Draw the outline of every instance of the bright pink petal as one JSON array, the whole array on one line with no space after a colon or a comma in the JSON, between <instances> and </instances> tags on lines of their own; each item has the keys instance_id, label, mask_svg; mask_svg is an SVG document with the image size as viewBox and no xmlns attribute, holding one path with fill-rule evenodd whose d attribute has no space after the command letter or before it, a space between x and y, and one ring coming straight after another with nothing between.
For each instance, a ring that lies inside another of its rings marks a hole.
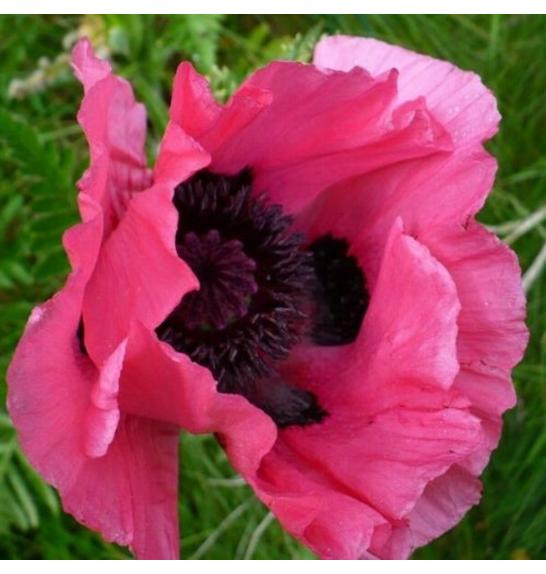
<instances>
[{"instance_id":1,"label":"bright pink petal","mask_svg":"<svg viewBox=\"0 0 546 574\"><path fill-rule=\"evenodd\" d=\"M206 78L198 74L190 63L184 62L178 67L174 82L170 113L171 124L175 125L189 137L196 139L213 157L224 155L239 133L243 129L257 117L271 102L271 94L266 90L251 86L241 87L224 107L216 102Z\"/></svg>"},{"instance_id":2,"label":"bright pink petal","mask_svg":"<svg viewBox=\"0 0 546 574\"><path fill-rule=\"evenodd\" d=\"M401 161L451 149L451 138L439 123L429 113L423 99L418 97L397 107L392 106L396 94L397 73L386 74L374 81L362 70L356 69L349 73L322 72L311 66L278 61L258 71L245 82L225 108L215 104L206 81L188 65L182 64L176 77L171 112L171 121L193 138L212 155L211 168L220 173L235 173L250 165L254 171L256 193L263 191L269 195L272 202L281 203L288 212L298 212L318 194L332 184Z\"/></svg>"},{"instance_id":3,"label":"bright pink petal","mask_svg":"<svg viewBox=\"0 0 546 574\"><path fill-rule=\"evenodd\" d=\"M350 243L359 242L362 255L360 262L364 269L368 285L372 287L375 283L386 238L394 222L401 216L407 232L418 239L430 229L447 225L464 225L482 206L492 186L496 170L496 162L484 151L478 148L447 153L440 153L424 158L402 162L334 186L319 195L307 210L298 216L295 224L311 238L327 233L347 238Z\"/></svg>"},{"instance_id":4,"label":"bright pink petal","mask_svg":"<svg viewBox=\"0 0 546 574\"><path fill-rule=\"evenodd\" d=\"M200 142L212 154L214 159L212 167L221 172L229 169L221 159L230 154L232 146L236 145L241 131L254 122L262 112L268 108L274 96L268 91L251 85L247 85L240 88L233 96L223 110L218 119L208 131L201 136Z\"/></svg>"},{"instance_id":5,"label":"bright pink petal","mask_svg":"<svg viewBox=\"0 0 546 574\"><path fill-rule=\"evenodd\" d=\"M127 336L131 321L140 321L151 329L156 328L182 298L183 294L198 287L197 280L186 263L177 256L174 239L179 216L171 200L173 189L163 185L157 186L133 198L123 219L104 245L94 274L86 290L83 311L83 315L86 332L85 339L88 352L99 366Z\"/></svg>"},{"instance_id":6,"label":"bright pink petal","mask_svg":"<svg viewBox=\"0 0 546 574\"><path fill-rule=\"evenodd\" d=\"M276 439L277 431L271 419L241 396L218 393L216 383L209 370L194 363L185 355L174 351L168 344L159 341L153 333L139 324L133 324L128 342L128 348L120 385L120 404L123 411L137 416L175 424L190 432L197 434L215 432L229 454L233 466L241 473L255 474L263 456L270 451ZM161 380L161 393L156 387Z\"/></svg>"},{"instance_id":7,"label":"bright pink petal","mask_svg":"<svg viewBox=\"0 0 546 574\"><path fill-rule=\"evenodd\" d=\"M105 455L114 437L120 418L120 411L118 405L118 399L119 379L125 355L126 341L123 341L110 357L106 361L97 379L93 384L90 395L91 403L87 412L87 418L85 426L87 431L84 437L84 449L86 454L91 457L99 457Z\"/></svg>"},{"instance_id":8,"label":"bright pink petal","mask_svg":"<svg viewBox=\"0 0 546 574\"><path fill-rule=\"evenodd\" d=\"M401 520L412 510L427 484L433 479L445 473L451 465L462 460L477 448L481 440L480 422L465 410L445 408L434 411L421 411L397 408L370 416L354 412L345 414L333 413L323 423L302 429L294 428L283 431L281 438L297 455L310 463L316 471L331 481L333 489L351 495L372 507L390 520Z\"/></svg>"},{"instance_id":9,"label":"bright pink petal","mask_svg":"<svg viewBox=\"0 0 546 574\"><path fill-rule=\"evenodd\" d=\"M175 558L178 552L177 499L177 427L123 416L118 424L116 391L122 348L106 360L103 370L98 370L86 355L81 352L77 335L84 289L93 267L93 241L100 240L100 219L96 218L71 230L66 239L74 269L65 286L55 297L33 311L8 371L8 407L25 454L45 479L59 490L64 508L81 522L98 531L109 540L132 546L140 558Z\"/></svg>"},{"instance_id":10,"label":"bright pink petal","mask_svg":"<svg viewBox=\"0 0 546 574\"><path fill-rule=\"evenodd\" d=\"M132 321L139 321L151 329L156 328L181 299L185 293L198 287L197 279L185 262L178 257L175 247L175 237L179 215L172 202L175 187L195 172L207 166L211 160L209 154L176 124L171 122L163 138L154 172L154 186L133 197L122 220L103 246L95 273L86 290L83 313L86 330L86 343L88 351L97 364L101 364L127 336Z\"/></svg>"},{"instance_id":11,"label":"bright pink petal","mask_svg":"<svg viewBox=\"0 0 546 574\"><path fill-rule=\"evenodd\" d=\"M328 154L315 156L296 163L256 171L255 185L257 190L270 191L275 201L281 203L287 211L295 213L301 210L323 191L333 185L406 160L424 157L440 151L450 151L452 147L450 137L428 112L422 100L417 100L393 110L391 128L378 138L361 146Z\"/></svg>"},{"instance_id":12,"label":"bright pink petal","mask_svg":"<svg viewBox=\"0 0 546 574\"><path fill-rule=\"evenodd\" d=\"M479 426L473 417L458 410L440 410L435 413L400 411L379 415L371 425L357 419L312 427L285 431L273 450L263 459L257 476L244 474L259 497L270 509L289 532L324 559L346 559L386 557L386 545L392 546L396 522L389 519L377 510L389 511L394 506L399 512L402 506L412 508L431 475L438 475L455 460L474 448L479 437ZM405 477L409 471L416 481L414 491L409 492L406 487L412 482Z\"/></svg>"},{"instance_id":13,"label":"bright pink petal","mask_svg":"<svg viewBox=\"0 0 546 574\"><path fill-rule=\"evenodd\" d=\"M193 362L185 355L177 353L166 343L159 341L155 333L140 323L133 322L131 326L126 357L120 387L120 403L124 412L134 415L176 424L192 433L205 432L211 428L211 411L216 395L216 384L209 370Z\"/></svg>"},{"instance_id":14,"label":"bright pink petal","mask_svg":"<svg viewBox=\"0 0 546 574\"><path fill-rule=\"evenodd\" d=\"M459 370L457 352L458 318L461 307L455 284L445 267L435 258L425 246L404 232L400 219L393 225L379 261L377 277L369 287L370 301L359 335L353 344L338 348L325 348L306 345L296 348L289 360L281 367L284 374L292 379L301 380L304 387L318 393L326 401L332 401L332 409L343 396L348 407L356 402L362 408L381 410L397 405L410 405L423 409L426 404L438 408L447 401L447 394L436 396L435 389L449 390ZM365 259L365 244L354 240L352 253L360 262ZM322 383L313 386L312 378L316 378ZM339 392L339 384L343 384L343 393ZM456 398L450 395L449 403ZM340 374L340 363L344 365Z\"/></svg>"},{"instance_id":15,"label":"bright pink petal","mask_svg":"<svg viewBox=\"0 0 546 574\"><path fill-rule=\"evenodd\" d=\"M430 245L435 255L448 269L456 284L463 307L459 322L460 330L459 353L463 366L482 362L483 366L497 367L509 371L521 358L527 339L527 331L524 324L525 312L525 300L521 284L521 271L515 254L494 235L472 220L464 227L431 228L422 234L422 240Z\"/></svg>"},{"instance_id":16,"label":"bright pink petal","mask_svg":"<svg viewBox=\"0 0 546 574\"><path fill-rule=\"evenodd\" d=\"M72 66L78 79L82 84L86 93L98 82L111 75L111 65L105 60L96 57L91 44L88 39L84 38L79 41L75 46L72 53Z\"/></svg>"},{"instance_id":17,"label":"bright pink petal","mask_svg":"<svg viewBox=\"0 0 546 574\"><path fill-rule=\"evenodd\" d=\"M57 484L62 496L64 508L85 525L100 532L108 540L124 545L129 545L139 559L177 559L179 555L178 506L178 427L138 417L123 417L118 428L115 438L106 455L100 458L83 460L72 486L67 486L63 497L63 489ZM78 461L71 460L78 465Z\"/></svg>"},{"instance_id":18,"label":"bright pink petal","mask_svg":"<svg viewBox=\"0 0 546 574\"><path fill-rule=\"evenodd\" d=\"M286 528L324 557L372 557L395 545L402 554L408 544L396 530L397 521L407 519L429 483L480 448L484 437L478 420L469 410L470 402L449 389L458 370L456 351L457 320L460 308L454 284L444 267L419 243L405 234L399 222L394 227L385 248L378 280L371 295L371 302L360 337L353 345L336 349L305 347L294 352L280 371L291 383L313 391L330 414L321 424L283 430L274 449L263 461L257 479L246 475L258 495L273 511Z\"/></svg>"},{"instance_id":19,"label":"bright pink petal","mask_svg":"<svg viewBox=\"0 0 546 574\"><path fill-rule=\"evenodd\" d=\"M194 138L201 136L204 132L208 131L221 114L223 108L216 102L206 78L200 75L189 62L182 62L178 67L174 80L170 111L171 121L176 124L189 135Z\"/></svg>"},{"instance_id":20,"label":"bright pink petal","mask_svg":"<svg viewBox=\"0 0 546 574\"><path fill-rule=\"evenodd\" d=\"M314 67L296 63L276 62L256 72L243 84L239 91L247 91L251 88L269 91L272 96L271 105L244 130L226 153L216 160L218 169L222 171L236 172L248 165L260 169L289 162L294 163L308 157L359 146L386 131L386 111L395 95L396 87L396 73L374 82L360 69L348 74L333 73L324 75Z\"/></svg>"},{"instance_id":21,"label":"bright pink petal","mask_svg":"<svg viewBox=\"0 0 546 574\"><path fill-rule=\"evenodd\" d=\"M446 473L433 481L428 485L418 503L409 517L409 525L413 542L412 549L423 545L436 538L457 524L471 507L479 502L481 495L481 484L479 480L460 467L455 465Z\"/></svg>"},{"instance_id":22,"label":"bright pink petal","mask_svg":"<svg viewBox=\"0 0 546 574\"><path fill-rule=\"evenodd\" d=\"M210 161L210 155L175 122L169 122L163 136L154 170L154 181L157 185L161 184L166 187L165 194L173 194L175 187L197 171L207 166Z\"/></svg>"},{"instance_id":23,"label":"bright pink petal","mask_svg":"<svg viewBox=\"0 0 546 574\"><path fill-rule=\"evenodd\" d=\"M494 97L482 84L477 75L459 70L451 64L416 54L395 46L390 46L376 40L338 36L322 40L316 48L315 64L324 68L348 71L361 66L375 76L381 76L392 68L399 71L397 102L403 106L418 99L426 100L426 107L449 133L454 144L454 151L450 154L437 154L389 166L327 191L318 203L325 216L347 235L364 226L370 236L375 235L379 246L368 245L369 259L376 258L387 231L397 217L402 217L409 233L417 237L432 226L453 223L465 224L482 206L492 186L497 165L480 144L495 133L499 118ZM315 212L312 218L318 222L321 218Z\"/></svg>"},{"instance_id":24,"label":"bright pink petal","mask_svg":"<svg viewBox=\"0 0 546 574\"><path fill-rule=\"evenodd\" d=\"M392 69L400 71L398 97L400 102L409 101L421 96L425 97L429 108L450 133L456 145L465 145L490 139L496 132L500 118L494 95L482 83L479 76L474 73L461 70L449 62L442 61L373 39L341 36L334 36L322 40L315 48L314 63L319 67L337 70L350 71L356 66L363 68L376 77Z\"/></svg>"},{"instance_id":25,"label":"bright pink petal","mask_svg":"<svg viewBox=\"0 0 546 574\"><path fill-rule=\"evenodd\" d=\"M216 388L216 382L208 369L193 362L185 355L174 351L171 346L158 340L155 334L140 324L134 323L128 341L127 353L120 385L120 404L123 411L138 416L175 424L192 433L214 432L226 436L235 449L242 452L253 469L257 468L259 460L271 448L276 436L275 426L267 416L241 396L219 393ZM161 392L158 392L158 381L161 381Z\"/></svg>"},{"instance_id":26,"label":"bright pink petal","mask_svg":"<svg viewBox=\"0 0 546 574\"><path fill-rule=\"evenodd\" d=\"M457 339L457 320L461 307L455 285L447 270L432 256L429 250L417 241L402 232L402 224L400 220L394 225L385 249L378 278L371 295L370 303L359 338L354 345L365 349L371 360L369 378L373 380L403 384L415 384L422 388L428 386L438 386L446 390L451 386L459 368L456 349ZM358 257L360 249L357 243L353 248L353 253Z\"/></svg>"},{"instance_id":27,"label":"bright pink petal","mask_svg":"<svg viewBox=\"0 0 546 574\"><path fill-rule=\"evenodd\" d=\"M390 526L384 517L365 502L356 498L341 488L311 462L290 449L286 444L279 442L271 452L264 458L257 477L247 477L259 497L270 509L289 532L309 547L323 559L353 559L361 557L372 543L374 536L384 530L390 530Z\"/></svg>"},{"instance_id":28,"label":"bright pink petal","mask_svg":"<svg viewBox=\"0 0 546 574\"><path fill-rule=\"evenodd\" d=\"M288 210L294 211L309 201L330 182L392 162L429 153L449 146L449 139L433 119L429 117L421 102L415 104L412 110L401 109L394 114L391 105L396 93L396 73L388 74L374 82L362 69L349 73L323 73L311 66L285 62L276 62L255 73L240 87L226 107L214 106L207 83L187 65L182 65L177 76L170 119L212 154L211 168L220 173L235 173L250 165L256 176L256 190L266 190L273 202L282 202ZM316 166L312 163L315 157L328 155L328 166L334 165L334 153L348 151L348 157L340 160L346 163L330 175L324 170L301 190L299 184L306 181ZM307 167L301 162L310 162Z\"/></svg>"},{"instance_id":29,"label":"bright pink petal","mask_svg":"<svg viewBox=\"0 0 546 574\"><path fill-rule=\"evenodd\" d=\"M469 464L475 473L481 472L499 439L501 427L501 415L515 404L515 394L511 381L511 370L521 359L528 340L528 332L525 326L525 299L521 283L521 273L515 254L476 222L470 222L465 226L431 228L423 234L422 240L431 246L439 260L446 266L456 284L462 307L459 322L458 353L461 369L454 386L472 401L475 413L482 418L488 440L483 450L470 460Z\"/></svg>"},{"instance_id":30,"label":"bright pink petal","mask_svg":"<svg viewBox=\"0 0 546 574\"><path fill-rule=\"evenodd\" d=\"M374 273L371 303L364 322L360 343L365 358L368 352L378 369L367 373L351 350L322 350L320 355L312 348L296 350L284 370L286 376L319 394L327 408L330 399L333 412L335 396L340 396L338 405L350 412L358 404L360 410L371 409L380 412L397 404L441 411L465 412L475 420L467 429L480 422L474 445L470 439L466 448L449 449L458 452L457 458L446 462L446 473L433 480L417 498L415 508L407 517L410 526L397 526L381 544L370 549L370 554L385 558L406 558L414 548L427 542L452 527L479 498L480 486L474 475L481 472L500 436L502 412L514 405L515 396L509 372L521 358L528 336L524 323L525 305L517 259L497 238L467 217L461 224L430 220L427 227L417 211L410 219L421 244L428 245L432 253L409 237L398 241L398 257L396 253L396 231L387 243L385 256L362 266ZM327 441L323 436L312 439L306 431L307 453L321 452L321 465L331 457L330 468L337 472L344 467L338 460L360 461L365 458L361 451L348 455L347 439L342 436L334 438L323 448ZM452 381L457 369L452 370L447 379L442 376L442 349L450 347L451 365L462 365L449 392L441 393L426 388L427 375L418 368L429 366L431 375L438 381ZM343 211L333 202L321 206L322 218L315 219L317 228L311 227L317 233L343 229ZM410 310L417 347L401 360L391 348L408 337L404 309ZM450 342L446 345L435 330L449 314L442 310L442 292L446 303L460 299L460 314L453 313L446 325L451 324ZM348 395L339 392L340 381L349 379L352 370L355 382L359 373L375 384L369 389L364 384ZM360 241L355 217L355 226L347 225L352 240L354 253L366 259L366 253L373 244ZM427 269L419 261L419 253L427 256L429 269L441 270L432 281L418 275ZM377 331L385 336L374 335L382 320L391 316L397 325L391 335L381 327ZM383 504L389 504L388 493L395 492L402 497L407 492L398 478L395 486L384 494ZM385 445L393 444L392 440L381 439L381 460L388 454ZM404 251L418 256L414 261L397 259ZM408 472L386 472L384 476L408 477ZM356 476L373 477L373 471L360 469ZM416 367L408 379L403 372L412 365ZM391 511L404 501L390 500ZM456 170L452 181L446 176L445 182L457 185ZM413 361L423 350L428 358ZM382 387L379 382L386 376L391 382ZM365 238L368 225L363 224L361 236ZM366 485L365 492L374 493L374 486ZM457 334L457 354L454 350L454 335ZM416 290L407 300L412 284ZM426 334L436 333L432 342ZM447 435L456 436L457 431L448 431ZM395 308L396 317L387 310ZM428 354L437 345L437 353ZM410 215L409 206L402 213ZM396 427L389 421L388 430ZM380 506L386 513L389 506ZM357 433L348 431L351 438ZM460 173L462 183L465 172Z\"/></svg>"},{"instance_id":31,"label":"bright pink petal","mask_svg":"<svg viewBox=\"0 0 546 574\"><path fill-rule=\"evenodd\" d=\"M91 389L97 378L96 369L78 349L77 333L82 296L89 273L84 265L70 276L65 287L49 301L33 310L8 371L8 407L15 426L18 430L23 450L48 481L63 486L74 482L77 469L73 461L85 458L83 436ZM78 227L82 231L77 235L73 230L72 237L81 237L93 224L89 223Z\"/></svg>"},{"instance_id":32,"label":"bright pink petal","mask_svg":"<svg viewBox=\"0 0 546 574\"><path fill-rule=\"evenodd\" d=\"M337 480L360 492L369 492L369 503L396 518L401 518L416 501L427 481L444 472L453 462L461 460L480 445L481 435L477 420L467 412L468 403L447 392L459 369L456 352L457 322L460 307L454 283L445 269L422 245L402 232L401 224L396 224L386 245L378 280L371 294L370 304L359 339L330 362L318 360L318 367L308 366L311 358L316 361L318 353L303 355L299 362L293 357L283 372L293 381L299 380L316 393L325 409L332 414L324 423L301 430L288 430L281 435L293 448L304 449L305 456L328 461L328 472L335 474ZM407 460L406 456L422 457L420 462ZM396 484L388 484L388 476L396 477ZM345 365L341 371L337 358ZM315 376L320 382L308 380Z\"/></svg>"},{"instance_id":33,"label":"bright pink petal","mask_svg":"<svg viewBox=\"0 0 546 574\"><path fill-rule=\"evenodd\" d=\"M104 232L107 236L116 225L123 213L132 194L148 187L151 181L144 149L146 133L146 112L144 106L135 101L132 89L128 82L112 74L110 65L95 57L88 39L79 41L73 52L72 63L77 76L84 85L85 94L78 116L78 120L88 140L91 158L90 166L79 183L80 190L94 199L102 208L104 216ZM85 201L79 203L83 220L89 219Z\"/></svg>"},{"instance_id":34,"label":"bright pink petal","mask_svg":"<svg viewBox=\"0 0 546 574\"><path fill-rule=\"evenodd\" d=\"M424 545L443 534L455 526L463 517L470 508L479 502L481 493L481 485L480 481L458 465L454 465L443 475L437 478L428 484L417 504L406 520L400 522L394 526L390 535L372 550L372 555L377 558L395 560L400 560L409 558L414 549Z\"/></svg>"}]
</instances>

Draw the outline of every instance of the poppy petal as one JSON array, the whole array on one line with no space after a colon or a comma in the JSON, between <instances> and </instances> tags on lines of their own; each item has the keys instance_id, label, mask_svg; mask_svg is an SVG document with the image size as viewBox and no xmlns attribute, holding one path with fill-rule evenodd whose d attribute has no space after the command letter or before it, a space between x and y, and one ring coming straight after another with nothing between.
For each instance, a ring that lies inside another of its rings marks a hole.
<instances>
[{"instance_id":1,"label":"poppy petal","mask_svg":"<svg viewBox=\"0 0 546 574\"><path fill-rule=\"evenodd\" d=\"M87 287L83 307L83 317L86 329L85 341L89 353L97 364L101 364L127 336L131 321L136 320L143 322L150 329L155 328L179 302L183 294L198 287L198 282L190 268L176 253L174 240L178 217L171 200L172 192L167 186L158 185L133 198L123 219L102 248L95 272ZM156 221L161 221L161 226L156 225Z\"/></svg>"},{"instance_id":2,"label":"poppy petal","mask_svg":"<svg viewBox=\"0 0 546 574\"><path fill-rule=\"evenodd\" d=\"M358 176L362 176L407 160L425 157L438 152L452 151L452 143L449 135L428 111L422 98L396 108L392 113L390 127L382 134L359 146L345 150L313 156L291 164L256 171L255 185L257 190L270 191L275 201L280 203L286 211L297 214L308 205L322 192L332 186Z\"/></svg>"},{"instance_id":3,"label":"poppy petal","mask_svg":"<svg viewBox=\"0 0 546 574\"><path fill-rule=\"evenodd\" d=\"M361 38L342 36L333 36L321 40L315 48L314 63L319 67L337 70L351 71L355 66L363 68L374 76L379 76L389 70L396 69L400 72L398 97L401 102L415 99L420 96L425 96L429 108L450 133L457 147L483 141L490 138L496 133L500 117L498 112L494 95L483 84L477 74L461 70L449 62L439 60L370 38Z\"/></svg>"},{"instance_id":4,"label":"poppy petal","mask_svg":"<svg viewBox=\"0 0 546 574\"><path fill-rule=\"evenodd\" d=\"M178 552L177 499L177 467L178 429L174 426L119 415L117 401L117 383L123 346L107 359L102 369L97 369L81 349L77 334L84 290L94 264L92 242L99 239L100 217L72 229L65 240L75 268L65 287L50 300L33 311L8 371L8 407L25 454L45 479L59 490L65 510L73 514L79 521L100 532L106 539L133 547L138 556L145 558L175 558Z\"/></svg>"},{"instance_id":5,"label":"poppy petal","mask_svg":"<svg viewBox=\"0 0 546 574\"><path fill-rule=\"evenodd\" d=\"M434 228L423 234L423 241L432 246L437 257L446 266L454 280L462 305L459 321L458 353L461 369L453 386L471 399L476 415L481 417L488 440L484 448L469 461L470 468L477 474L483 469L499 440L501 427L501 415L515 404L515 393L511 380L511 370L522 358L529 336L525 323L525 298L520 277L520 269L516 255L494 235L475 222L470 222L465 226Z\"/></svg>"},{"instance_id":6,"label":"poppy petal","mask_svg":"<svg viewBox=\"0 0 546 574\"><path fill-rule=\"evenodd\" d=\"M110 65L95 56L88 40L84 38L76 44L72 56L72 64L77 76L83 84L85 93L78 115L78 120L87 138L90 152L90 166L79 182L79 187L82 192L92 197L102 207L104 219L104 232L106 236L114 229L123 213L132 194L148 187L151 182L144 147L146 135L146 111L143 105L136 102L130 85L127 81L112 74ZM84 221L89 218L85 203L80 202L80 208Z\"/></svg>"}]
</instances>

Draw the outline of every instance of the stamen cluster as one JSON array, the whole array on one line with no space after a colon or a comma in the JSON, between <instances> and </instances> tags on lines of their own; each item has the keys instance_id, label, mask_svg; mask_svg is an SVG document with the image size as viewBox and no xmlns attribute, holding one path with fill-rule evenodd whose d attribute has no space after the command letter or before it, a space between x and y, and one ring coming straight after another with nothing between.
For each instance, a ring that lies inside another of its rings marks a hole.
<instances>
[{"instance_id":1,"label":"stamen cluster","mask_svg":"<svg viewBox=\"0 0 546 574\"><path fill-rule=\"evenodd\" d=\"M272 417L279 427L319 422L327 415L313 394L285 383L276 368L278 362L286 358L303 336L310 335L315 343L323 345L347 344L356 337L367 303L362 274L354 257L349 257L347 242L327 235L306 246L304 236L291 230L292 219L284 214L279 206L269 204L264 196L256 197L252 194L252 175L248 169L232 177L201 171L176 187L173 202L179 213L179 223L176 238L177 253L191 268L200 282L200 287L184 296L179 304L157 329L159 337L200 364L210 369L218 383L219 392L241 394Z\"/></svg>"}]
</instances>

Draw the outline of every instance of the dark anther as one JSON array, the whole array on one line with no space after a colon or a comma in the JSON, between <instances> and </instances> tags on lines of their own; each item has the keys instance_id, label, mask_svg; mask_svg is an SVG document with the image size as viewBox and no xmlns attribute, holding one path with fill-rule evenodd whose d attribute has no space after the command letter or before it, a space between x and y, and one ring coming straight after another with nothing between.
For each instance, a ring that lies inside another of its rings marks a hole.
<instances>
[{"instance_id":1,"label":"dark anther","mask_svg":"<svg viewBox=\"0 0 546 574\"><path fill-rule=\"evenodd\" d=\"M285 428L292 425L302 426L320 422L327 416L327 412L320 406L315 396L311 393L288 384L278 377L273 377L266 379L262 379L249 386L245 395L249 401L272 417L279 428Z\"/></svg>"},{"instance_id":2,"label":"dark anther","mask_svg":"<svg viewBox=\"0 0 546 574\"><path fill-rule=\"evenodd\" d=\"M200 289L188 294L181 305L180 319L188 329L224 329L231 323L244 316L247 312L251 297L259 290L253 275L257 264L245 255L242 243L236 239L224 240L217 230L213 229L199 236L193 232L186 233L182 241L177 245L178 253L188 264L194 272L200 283Z\"/></svg>"},{"instance_id":3,"label":"dark anther","mask_svg":"<svg viewBox=\"0 0 546 574\"><path fill-rule=\"evenodd\" d=\"M313 320L311 335L315 343L326 346L344 345L353 342L358 335L363 318L369 303L369 296L366 288L363 274L355 257L348 254L349 246L346 240L335 238L330 235L325 235L314 241L310 246L310 250L313 255L314 268L316 279L314 290L316 307Z\"/></svg>"},{"instance_id":4,"label":"dark anther","mask_svg":"<svg viewBox=\"0 0 546 574\"><path fill-rule=\"evenodd\" d=\"M224 176L202 171L176 187L173 202L180 216L175 245L179 256L187 262L199 280L201 288L185 295L180 303L157 329L159 337L200 364L210 369L218 382L220 392L240 394L270 415L279 427L320 422L326 414L311 393L280 382L275 363L287 357L292 347L300 340L306 324L309 307L308 297L313 279L312 256L303 247L304 237L290 230L292 219L283 214L280 206L268 204L265 198L252 196L252 173L246 170L235 176Z\"/></svg>"}]
</instances>

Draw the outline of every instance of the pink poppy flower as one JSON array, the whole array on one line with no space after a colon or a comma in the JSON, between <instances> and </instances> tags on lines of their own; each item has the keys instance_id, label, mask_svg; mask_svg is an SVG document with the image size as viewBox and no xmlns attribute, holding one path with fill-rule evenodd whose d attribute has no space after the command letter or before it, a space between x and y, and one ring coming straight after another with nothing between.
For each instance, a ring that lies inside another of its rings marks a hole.
<instances>
[{"instance_id":1,"label":"pink poppy flower","mask_svg":"<svg viewBox=\"0 0 546 574\"><path fill-rule=\"evenodd\" d=\"M152 173L148 170L144 150L146 123L144 107L135 101L131 87L81 41L74 50L73 67L86 92L78 117L90 145L91 165L80 182L79 206L82 222L67 231L63 240L73 269L60 293L33 311L9 369L9 409L26 455L44 478L59 490L65 510L109 540L131 547L139 558L176 558L178 554L177 486L179 429L194 433L215 432L233 465L291 534L323 558L402 558L455 525L480 496L479 476L499 440L503 413L516 402L510 371L521 358L527 341L519 266L514 254L474 219L492 187L497 164L481 145L495 134L499 120L495 99L476 75L449 64L371 39L332 37L318 43L313 65L276 61L250 76L224 107L215 101L206 80L185 62L176 73L169 123Z\"/></svg>"}]
</instances>

